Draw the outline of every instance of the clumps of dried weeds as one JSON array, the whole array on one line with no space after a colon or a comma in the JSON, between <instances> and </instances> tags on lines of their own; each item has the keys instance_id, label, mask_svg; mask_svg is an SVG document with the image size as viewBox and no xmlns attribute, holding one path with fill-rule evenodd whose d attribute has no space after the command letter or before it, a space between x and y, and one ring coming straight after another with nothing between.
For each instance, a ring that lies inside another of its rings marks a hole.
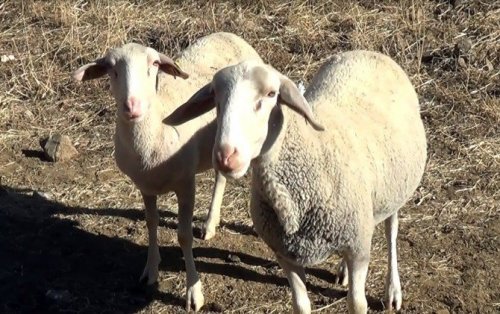
<instances>
[{"instance_id":1,"label":"clumps of dried weeds","mask_svg":"<svg viewBox=\"0 0 500 314\"><path fill-rule=\"evenodd\" d=\"M13 55L15 59L0 63L0 173L4 185L50 191L66 206L141 208L139 194L115 168L112 158L112 142L114 106L107 90L106 79L79 85L71 81L69 73L77 67L102 55L107 48L133 41L148 45L173 56L201 36L218 31L234 32L249 41L265 60L293 79L307 82L324 60L334 53L354 49L370 49L389 54L404 68L417 88L429 141L429 160L422 186L412 202L401 214L401 269L409 312L422 313L443 306L455 311L491 310L498 299L498 247L500 188L500 71L500 6L497 1L448 1L444 0L362 1L192 1L18 1L8 0L0 4L0 55ZM63 173L35 159L28 159L23 151L37 148L39 139L55 131L70 135L81 155ZM234 183L225 195L223 219L229 224L251 226L247 213L248 191L246 182ZM370 294L381 295L385 260L382 234L376 234L370 280L378 284L367 287ZM66 214L80 223L82 228L99 232L113 232L112 223L102 216ZM210 204L211 174L199 176L197 215L202 217ZM257 312L284 309L288 304L271 300L262 306L245 307ZM163 206L174 209L175 199L170 195L163 199ZM140 230L135 241L145 244L145 234ZM450 255L449 246L458 253Z\"/></svg>"}]
</instances>

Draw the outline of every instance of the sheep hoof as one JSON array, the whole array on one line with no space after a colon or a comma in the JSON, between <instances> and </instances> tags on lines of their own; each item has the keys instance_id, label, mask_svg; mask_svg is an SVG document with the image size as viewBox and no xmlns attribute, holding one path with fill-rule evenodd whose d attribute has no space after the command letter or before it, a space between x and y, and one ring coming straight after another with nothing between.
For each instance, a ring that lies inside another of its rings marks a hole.
<instances>
[{"instance_id":1,"label":"sheep hoof","mask_svg":"<svg viewBox=\"0 0 500 314\"><path fill-rule=\"evenodd\" d=\"M215 227L211 228L212 227L205 227L202 231L201 237L203 240L207 240L211 239L215 236L216 232Z\"/></svg>"},{"instance_id":2,"label":"sheep hoof","mask_svg":"<svg viewBox=\"0 0 500 314\"><path fill-rule=\"evenodd\" d=\"M158 270L158 268L151 267L147 264L139 280L141 284L142 283L144 284L151 285L158 281L157 280L159 275Z\"/></svg>"},{"instance_id":3,"label":"sheep hoof","mask_svg":"<svg viewBox=\"0 0 500 314\"><path fill-rule=\"evenodd\" d=\"M397 296L394 296L385 301L385 304L386 308L389 312L396 311L400 311L401 309L401 305L402 301L401 298L401 294L399 297L399 300Z\"/></svg>"},{"instance_id":4,"label":"sheep hoof","mask_svg":"<svg viewBox=\"0 0 500 314\"><path fill-rule=\"evenodd\" d=\"M186 312L189 313L193 308L194 312L197 312L203 307L204 303L204 297L202 291L202 286L200 281L197 282L197 283L190 287L188 287L186 297Z\"/></svg>"},{"instance_id":5,"label":"sheep hoof","mask_svg":"<svg viewBox=\"0 0 500 314\"><path fill-rule=\"evenodd\" d=\"M390 311L393 310L398 311L401 309L402 301L402 293L401 288L399 282L395 283L391 281L388 280L386 284L385 299L385 303L386 309Z\"/></svg>"},{"instance_id":6,"label":"sheep hoof","mask_svg":"<svg viewBox=\"0 0 500 314\"><path fill-rule=\"evenodd\" d=\"M305 298L301 300L297 300L296 303L293 304L293 313L296 314L310 314L311 312L311 306L310 302L308 298Z\"/></svg>"},{"instance_id":7,"label":"sheep hoof","mask_svg":"<svg viewBox=\"0 0 500 314\"><path fill-rule=\"evenodd\" d=\"M337 266L337 279L336 277L335 283L341 285L345 287L348 285L348 272L347 265L343 259L342 259Z\"/></svg>"}]
</instances>

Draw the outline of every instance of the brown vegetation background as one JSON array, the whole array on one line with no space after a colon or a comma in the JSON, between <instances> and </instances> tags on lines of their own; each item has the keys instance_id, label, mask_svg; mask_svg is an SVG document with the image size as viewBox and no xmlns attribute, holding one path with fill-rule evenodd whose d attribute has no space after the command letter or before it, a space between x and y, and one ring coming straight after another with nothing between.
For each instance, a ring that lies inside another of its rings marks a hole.
<instances>
[{"instance_id":1,"label":"brown vegetation background","mask_svg":"<svg viewBox=\"0 0 500 314\"><path fill-rule=\"evenodd\" d=\"M170 194L162 197L160 283L147 289L136 284L145 262L147 238L140 196L129 180L117 170L112 156L115 108L105 79L78 85L69 78L72 70L102 55L107 49L133 40L174 56L199 37L217 31L235 32L251 43L267 62L297 81L307 82L325 59L338 52L355 49L370 49L389 54L407 71L418 92L429 141L429 159L422 185L401 213L399 244L400 271L404 296L402 313L497 313L500 309L500 218L500 3L494 0L310 1L84 1L80 0L28 1L0 1L0 56L4 56L0 68L0 313L174 313L184 311L184 270L182 256L176 242L176 198ZM248 213L248 181L230 182L223 203L222 225L213 241L196 241L194 251L206 298L205 312L244 313L280 313L292 310L286 278L263 243L254 235ZM323 313L346 312L345 289L334 285L336 256L308 270L309 294L314 307ZM384 233L379 227L374 238L367 288L370 312L381 312L386 261ZM70 136L80 155L62 164L45 161L38 141L56 131ZM195 231L204 219L210 201L213 173L198 175Z\"/></svg>"}]
</instances>

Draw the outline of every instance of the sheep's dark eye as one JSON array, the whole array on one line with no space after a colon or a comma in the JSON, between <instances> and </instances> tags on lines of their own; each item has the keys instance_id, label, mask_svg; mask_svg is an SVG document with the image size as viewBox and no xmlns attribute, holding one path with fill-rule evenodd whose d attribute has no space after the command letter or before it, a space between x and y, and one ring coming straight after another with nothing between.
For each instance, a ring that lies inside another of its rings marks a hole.
<instances>
[{"instance_id":1,"label":"sheep's dark eye","mask_svg":"<svg viewBox=\"0 0 500 314\"><path fill-rule=\"evenodd\" d=\"M274 96L275 98L276 92L274 91L270 91L267 95L267 97L273 98Z\"/></svg>"},{"instance_id":2,"label":"sheep's dark eye","mask_svg":"<svg viewBox=\"0 0 500 314\"><path fill-rule=\"evenodd\" d=\"M116 79L118 76L118 74L116 70L113 70L113 74Z\"/></svg>"}]
</instances>

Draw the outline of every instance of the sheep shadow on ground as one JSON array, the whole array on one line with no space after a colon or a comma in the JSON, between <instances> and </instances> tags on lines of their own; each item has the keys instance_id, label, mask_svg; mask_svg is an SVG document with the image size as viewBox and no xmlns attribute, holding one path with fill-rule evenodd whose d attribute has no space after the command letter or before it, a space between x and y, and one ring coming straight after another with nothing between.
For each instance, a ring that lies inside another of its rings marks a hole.
<instances>
[{"instance_id":1,"label":"sheep shadow on ground","mask_svg":"<svg viewBox=\"0 0 500 314\"><path fill-rule=\"evenodd\" d=\"M95 313L106 312L136 313L155 300L183 309L185 302L182 296L185 291L161 291L155 286L143 286L138 283L138 276L145 263L147 248L123 238L106 236L85 231L77 222L55 216L59 213L72 213L123 216L133 220L142 219L143 211L134 209L91 209L80 207L71 207L33 195L31 191L0 187L0 265L0 313L52 313L72 311ZM241 252L235 252L211 247L196 247L193 251L199 273L223 275L247 281L252 281L280 286L289 286L284 276L262 274L239 265L253 266L278 267L275 262ZM162 260L160 267L161 271L172 272L184 272L184 263L179 246L164 246L160 244ZM335 279L329 272L310 268L308 273L331 282ZM342 299L347 293L342 290L328 289L331 296ZM238 256L240 260L238 264L224 262L230 254ZM307 285L311 293L324 293L325 289L311 285ZM369 297L370 308L378 310L380 302ZM205 259L219 259L223 263L211 263ZM176 224L168 224L167 228L176 228ZM171 216L175 214L166 212Z\"/></svg>"},{"instance_id":2,"label":"sheep shadow on ground","mask_svg":"<svg viewBox=\"0 0 500 314\"><path fill-rule=\"evenodd\" d=\"M53 313L70 311L97 312L114 312L131 313L136 312L156 298L172 304L183 305L184 301L176 295L154 289L142 289L137 283L137 274L144 262L144 248L124 239L114 238L83 231L75 221L53 217L55 213L69 212L74 210L85 212L85 208L71 208L30 194L25 191L2 187L0 191L0 246L2 250L0 257L0 282L0 313ZM164 251L165 257L176 254L170 251ZM173 260L175 265L183 262Z\"/></svg>"},{"instance_id":3,"label":"sheep shadow on ground","mask_svg":"<svg viewBox=\"0 0 500 314\"><path fill-rule=\"evenodd\" d=\"M100 209L78 208L71 208L71 212L74 214L87 214L105 216L119 217L126 218L133 221L144 220L145 218L144 209L128 209L106 208ZM220 221L220 227L225 228L239 234L258 236L251 226L246 225L233 222ZM173 212L159 208L160 217L164 219L160 220L160 226L175 230L177 228L177 224L164 220L170 218L175 218L178 216ZM205 217L202 218L194 216L192 221L196 224L193 227L193 232L194 236L201 239L201 233L202 231L200 226L205 223Z\"/></svg>"}]
</instances>

